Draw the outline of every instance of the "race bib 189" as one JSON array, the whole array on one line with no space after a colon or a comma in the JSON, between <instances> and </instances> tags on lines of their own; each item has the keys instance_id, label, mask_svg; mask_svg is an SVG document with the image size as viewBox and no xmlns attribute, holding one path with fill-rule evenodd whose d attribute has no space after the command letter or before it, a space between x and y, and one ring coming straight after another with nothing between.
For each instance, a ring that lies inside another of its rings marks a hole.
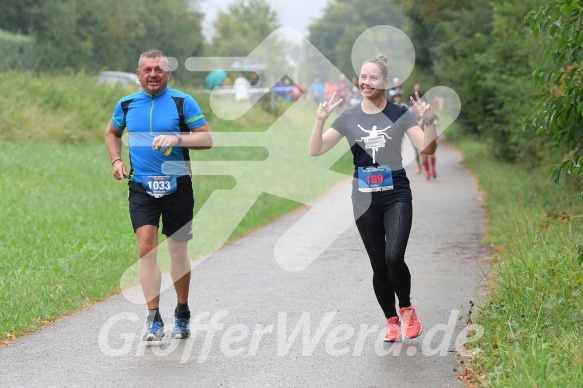
<instances>
[{"instance_id":1,"label":"race bib 189","mask_svg":"<svg viewBox=\"0 0 583 388\"><path fill-rule=\"evenodd\" d=\"M358 167L358 177L359 191L364 192L375 192L389 190L393 190L392 170L387 166L380 166L376 167L373 166L369 167Z\"/></svg>"}]
</instances>

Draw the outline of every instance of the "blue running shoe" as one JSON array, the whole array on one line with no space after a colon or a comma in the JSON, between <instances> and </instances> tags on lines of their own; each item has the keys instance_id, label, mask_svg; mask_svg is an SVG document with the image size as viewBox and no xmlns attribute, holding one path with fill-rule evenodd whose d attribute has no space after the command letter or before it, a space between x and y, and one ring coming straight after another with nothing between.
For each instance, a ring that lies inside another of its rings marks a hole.
<instances>
[{"instance_id":1,"label":"blue running shoe","mask_svg":"<svg viewBox=\"0 0 583 388\"><path fill-rule=\"evenodd\" d=\"M175 326L173 330L173 339L187 339L190 335L190 330L189 326L190 314L186 315L188 316L178 317L175 312Z\"/></svg>"},{"instance_id":2,"label":"blue running shoe","mask_svg":"<svg viewBox=\"0 0 583 388\"><path fill-rule=\"evenodd\" d=\"M153 321L146 321L146 330L142 339L145 341L160 341L164 335L164 325L163 321L159 320Z\"/></svg>"}]
</instances>

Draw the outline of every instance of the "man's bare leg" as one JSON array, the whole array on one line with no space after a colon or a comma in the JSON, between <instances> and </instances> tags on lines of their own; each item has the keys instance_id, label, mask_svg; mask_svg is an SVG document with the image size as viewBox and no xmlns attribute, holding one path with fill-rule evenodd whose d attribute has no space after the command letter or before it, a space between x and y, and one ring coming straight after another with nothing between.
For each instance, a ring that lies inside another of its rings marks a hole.
<instances>
[{"instance_id":1,"label":"man's bare leg","mask_svg":"<svg viewBox=\"0 0 583 388\"><path fill-rule=\"evenodd\" d=\"M187 304L188 302L189 289L191 276L191 266L188 254L188 242L178 242L168 237L167 242L171 260L170 269L170 274L175 287L178 303L183 304Z\"/></svg>"},{"instance_id":2,"label":"man's bare leg","mask_svg":"<svg viewBox=\"0 0 583 388\"><path fill-rule=\"evenodd\" d=\"M161 282L161 274L159 265L157 259L157 249L158 241L157 236L159 227L151 225L146 225L136 229L136 235L138 240L139 262L138 270L140 281L145 299L150 310L159 307Z\"/></svg>"}]
</instances>

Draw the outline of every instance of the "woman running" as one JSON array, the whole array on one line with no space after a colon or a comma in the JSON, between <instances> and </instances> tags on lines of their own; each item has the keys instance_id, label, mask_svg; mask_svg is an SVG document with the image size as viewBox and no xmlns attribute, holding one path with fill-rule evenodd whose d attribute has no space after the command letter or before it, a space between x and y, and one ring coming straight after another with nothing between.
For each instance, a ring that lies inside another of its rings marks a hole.
<instances>
[{"instance_id":1,"label":"woman running","mask_svg":"<svg viewBox=\"0 0 583 388\"><path fill-rule=\"evenodd\" d=\"M421 157L419 154L420 153L417 148L413 145L417 166L416 172L419 174L422 172L422 168L425 173L426 179L430 181L431 177L435 178L437 177L436 168L436 162L435 149L433 154L421 153ZM412 103L409 109L414 116L418 122L419 126L424 130L423 119L419 114L417 110L417 106ZM437 130L438 120L436 115L432 127L435 133ZM439 143L439 138L435 137L435 142L436 148Z\"/></svg>"},{"instance_id":2,"label":"woman running","mask_svg":"<svg viewBox=\"0 0 583 388\"><path fill-rule=\"evenodd\" d=\"M352 195L353 209L357 227L372 265L374 292L386 318L384 341L395 342L401 338L401 326L407 338L414 338L420 335L422 326L410 301L411 276L404 257L412 222L412 197L408 179L402 165L401 144L405 132L416 147L429 155L435 151L434 130L423 131L407 108L387 101L383 95L389 84L387 57L379 56L363 62L360 72L359 89L363 99L361 103L341 113L334 121L328 130L323 131L326 120L341 101L334 101L335 95L329 100L319 104L316 122L310 139L309 150L311 156L322 155L338 144L342 137L346 137L351 149L355 166ZM424 121L424 126L432 126L434 118L430 106L420 99L418 94L413 102Z\"/></svg>"}]
</instances>

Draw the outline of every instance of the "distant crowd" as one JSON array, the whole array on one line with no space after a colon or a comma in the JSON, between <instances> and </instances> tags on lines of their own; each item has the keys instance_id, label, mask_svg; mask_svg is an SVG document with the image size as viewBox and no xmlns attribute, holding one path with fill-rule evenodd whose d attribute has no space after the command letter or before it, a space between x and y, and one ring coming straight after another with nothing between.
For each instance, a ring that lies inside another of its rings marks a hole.
<instances>
[{"instance_id":1,"label":"distant crowd","mask_svg":"<svg viewBox=\"0 0 583 388\"><path fill-rule=\"evenodd\" d=\"M323 83L320 78L315 78L311 84L299 83L292 82L290 78L284 77L278 80L273 87L273 92L277 101L295 102L306 92L316 104L329 100L334 93L343 100L341 110L357 105L363 100L359 90L358 77L354 76L350 82L342 73L338 80L330 79ZM207 89L211 89L216 86L221 86L225 88L232 88L235 101L249 100L253 91L267 87L263 77L254 72L241 72L233 79L225 72L223 77L210 87L207 81ZM419 93L420 98L424 96L420 84L416 83L411 93L404 99L404 91L399 78L393 78L391 87L387 92L387 100L398 105L410 106L411 97L415 98L415 93Z\"/></svg>"}]
</instances>

